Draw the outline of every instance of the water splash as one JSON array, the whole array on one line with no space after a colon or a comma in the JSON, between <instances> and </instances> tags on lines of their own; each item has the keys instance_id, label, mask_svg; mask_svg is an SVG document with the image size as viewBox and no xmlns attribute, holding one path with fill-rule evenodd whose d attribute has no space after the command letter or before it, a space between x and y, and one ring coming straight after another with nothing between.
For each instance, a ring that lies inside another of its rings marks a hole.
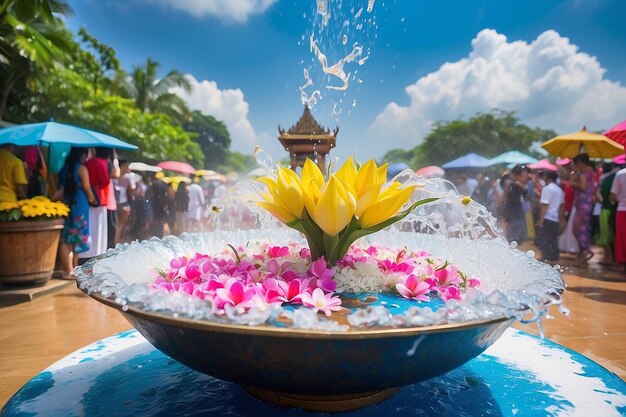
<instances>
[{"instance_id":1,"label":"water splash","mask_svg":"<svg viewBox=\"0 0 626 417\"><path fill-rule=\"evenodd\" d=\"M323 27L327 26L330 19L330 12L328 8L328 0L317 0L316 4L317 6L317 12L322 18L322 27Z\"/></svg>"},{"instance_id":2,"label":"water splash","mask_svg":"<svg viewBox=\"0 0 626 417\"><path fill-rule=\"evenodd\" d=\"M310 49L316 56L322 67L322 71L327 74L337 77L343 82L343 86L337 86L327 85L326 88L335 90L344 91L348 88L351 73L345 73L344 68L345 64L355 61L363 52L363 48L355 43L352 51L347 55L331 66L328 66L328 61L326 55L321 51L314 38L314 35L310 35Z\"/></svg>"},{"instance_id":3,"label":"water splash","mask_svg":"<svg viewBox=\"0 0 626 417\"><path fill-rule=\"evenodd\" d=\"M347 8L342 0L335 0L331 3L327 0L317 0L314 4L313 14L307 14L310 18L311 25L298 43L300 45L304 44L304 39L309 38L309 50L311 57L309 62L305 59L301 61L310 76L311 85L305 76L305 84L298 89L301 102L311 108L322 105L322 111L327 112L334 118L338 120L340 112L336 110L336 103L341 99L353 99L347 96L350 90L359 91L359 87L351 87L351 84L359 85L364 81L360 78L355 77L355 71L350 70L349 65L364 65L369 57L372 50L372 46L377 36L376 31L378 27L372 1L365 5ZM325 90L326 94L322 95L320 91ZM352 49L346 50L347 46Z\"/></svg>"},{"instance_id":4,"label":"water splash","mask_svg":"<svg viewBox=\"0 0 626 417\"><path fill-rule=\"evenodd\" d=\"M300 88L301 96L300 94L301 103L311 108L316 104L318 100L322 98L320 90L314 90L309 97L305 90L309 87L313 85L312 80L307 69L303 69L303 74L305 79L305 83Z\"/></svg>"},{"instance_id":5,"label":"water splash","mask_svg":"<svg viewBox=\"0 0 626 417\"><path fill-rule=\"evenodd\" d=\"M370 13L373 11L375 0L368 0L367 12Z\"/></svg>"}]
</instances>

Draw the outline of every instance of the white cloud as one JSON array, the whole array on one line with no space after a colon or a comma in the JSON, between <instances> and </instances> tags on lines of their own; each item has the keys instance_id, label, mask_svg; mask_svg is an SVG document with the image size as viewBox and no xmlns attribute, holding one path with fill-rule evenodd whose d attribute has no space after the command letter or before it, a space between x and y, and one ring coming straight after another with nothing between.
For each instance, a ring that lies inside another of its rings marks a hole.
<instances>
[{"instance_id":1,"label":"white cloud","mask_svg":"<svg viewBox=\"0 0 626 417\"><path fill-rule=\"evenodd\" d=\"M185 101L190 109L200 111L204 114L210 115L224 122L229 130L232 141L231 149L250 154L259 141L264 139L263 135L258 137L248 118L249 106L241 89L219 89L216 82L206 80L198 81L191 74L186 75L193 89L190 94L178 87L171 90Z\"/></svg>"},{"instance_id":2,"label":"white cloud","mask_svg":"<svg viewBox=\"0 0 626 417\"><path fill-rule=\"evenodd\" d=\"M607 128L623 119L626 109L626 87L605 78L605 70L595 57L579 51L577 46L553 30L547 30L530 43L522 41L509 42L505 36L490 29L484 29L472 41L472 50L469 55L455 62L445 63L437 70L419 79L404 89L411 100L406 107L391 101L376 118L370 129L376 134L405 140L405 147L415 146L431 128L434 121L453 119L462 115L468 116L495 108L518 111L518 115L524 123L565 132L579 130L584 124L591 130Z\"/></svg>"},{"instance_id":3,"label":"white cloud","mask_svg":"<svg viewBox=\"0 0 626 417\"><path fill-rule=\"evenodd\" d=\"M231 21L239 23L245 23L251 15L257 14L261 14L278 0L155 0L156 3L179 10L186 12L196 17L204 17L208 15L214 16L227 21Z\"/></svg>"}]
</instances>

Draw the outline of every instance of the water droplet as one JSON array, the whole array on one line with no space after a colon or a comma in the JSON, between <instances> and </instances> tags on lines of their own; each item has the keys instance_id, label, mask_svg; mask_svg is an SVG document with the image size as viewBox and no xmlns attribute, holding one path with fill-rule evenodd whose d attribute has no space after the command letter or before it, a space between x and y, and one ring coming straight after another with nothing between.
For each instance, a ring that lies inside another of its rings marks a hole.
<instances>
[{"instance_id":1,"label":"water droplet","mask_svg":"<svg viewBox=\"0 0 626 417\"><path fill-rule=\"evenodd\" d=\"M346 35L343 35L342 40L343 45L346 45L348 41L348 39Z\"/></svg>"}]
</instances>

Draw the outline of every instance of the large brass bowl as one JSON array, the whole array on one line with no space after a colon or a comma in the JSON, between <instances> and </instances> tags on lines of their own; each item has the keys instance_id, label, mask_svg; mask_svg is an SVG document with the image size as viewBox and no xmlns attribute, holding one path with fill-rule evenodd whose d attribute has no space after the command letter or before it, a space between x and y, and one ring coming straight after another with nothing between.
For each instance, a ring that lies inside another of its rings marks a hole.
<instances>
[{"instance_id":1,"label":"large brass bowl","mask_svg":"<svg viewBox=\"0 0 626 417\"><path fill-rule=\"evenodd\" d=\"M371 327L352 327L346 331L307 330L269 325L248 326L182 317L167 311L147 311L131 301L123 306L116 302L114 293L85 288L84 282L89 281L101 260L97 260L79 270L78 282L80 288L97 301L119 310L138 331L159 350L188 367L220 379L244 385L252 395L282 406L295 406L307 409L327 411L344 411L362 407L382 400L393 394L400 387L445 373L476 357L497 340L514 320L504 314L484 319L430 326L393 328ZM106 258L122 255L123 262L133 262L143 251L123 255L128 248L118 248L115 252L107 254ZM158 245L168 246L178 256L186 249L178 242L158 241ZM202 245L205 237L200 236L189 242L192 249ZM121 267L118 276L132 280L134 274ZM159 252L157 257L141 259L147 263L162 258L164 252ZM500 274L506 273L506 267L498 264L493 268L504 268ZM546 273L533 264L539 275ZM508 253L507 247L498 249ZM102 269L111 272L107 265ZM466 250L460 242L459 248Z\"/></svg>"}]
</instances>

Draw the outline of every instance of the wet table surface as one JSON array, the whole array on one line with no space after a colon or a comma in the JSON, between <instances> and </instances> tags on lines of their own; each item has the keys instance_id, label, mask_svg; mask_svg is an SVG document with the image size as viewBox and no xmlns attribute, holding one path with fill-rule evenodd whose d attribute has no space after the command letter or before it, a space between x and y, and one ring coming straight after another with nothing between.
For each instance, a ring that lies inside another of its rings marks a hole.
<instances>
[{"instance_id":1,"label":"wet table surface","mask_svg":"<svg viewBox=\"0 0 626 417\"><path fill-rule=\"evenodd\" d=\"M252 398L240 386L219 380L192 370L167 357L147 342L138 332L132 330L109 337L76 351L45 369L15 394L0 413L0 417L19 416L235 416L306 416L325 415L294 409L281 409ZM377 417L389 415L412 416L619 416L626 415L626 383L588 358L559 345L510 328L496 343L475 359L444 375L402 388L395 396L379 404L340 415Z\"/></svg>"}]
</instances>

